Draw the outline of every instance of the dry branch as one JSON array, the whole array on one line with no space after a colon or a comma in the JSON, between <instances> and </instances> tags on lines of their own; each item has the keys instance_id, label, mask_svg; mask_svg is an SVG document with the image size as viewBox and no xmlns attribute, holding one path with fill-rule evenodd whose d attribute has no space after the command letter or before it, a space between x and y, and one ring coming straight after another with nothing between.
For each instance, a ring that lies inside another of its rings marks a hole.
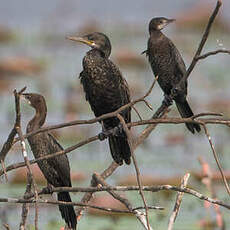
<instances>
[{"instance_id":1,"label":"dry branch","mask_svg":"<svg viewBox=\"0 0 230 230\"><path fill-rule=\"evenodd\" d=\"M202 55L196 57L196 60L199 60L207 58L209 56L215 55L219 53L223 53L230 54L230 50L222 49L218 49L220 50L216 50L214 51L208 52Z\"/></svg>"},{"instance_id":2,"label":"dry branch","mask_svg":"<svg viewBox=\"0 0 230 230\"><path fill-rule=\"evenodd\" d=\"M213 199L198 192L198 191L188 188L183 188L183 189L179 187L170 185L160 185L158 186L142 186L142 190L148 192L170 191L173 191L186 193L200 199L200 200L204 200L210 203L218 205L230 210L230 204L228 204L222 201L217 199ZM60 187L52 188L52 191L49 192L60 192L64 191L73 192L84 192L82 193L88 192L92 193L96 192L109 191L139 191L139 187L137 186L112 186L108 187L78 187ZM23 203L24 199L6 198L0 198L0 202L19 203ZM39 193L39 195L44 194L51 194L46 192L42 193ZM25 202L29 203L28 202L28 198L27 196ZM30 200L30 204L34 202L34 200ZM34 196L32 195L28 196L30 197L30 198ZM85 203L84 206L86 206Z\"/></svg>"},{"instance_id":3,"label":"dry branch","mask_svg":"<svg viewBox=\"0 0 230 230\"><path fill-rule=\"evenodd\" d=\"M228 193L230 196L230 189L226 178L224 174L224 172L219 161L218 157L213 144L211 138L211 137L205 124L203 124L203 127L205 131L205 133L208 139L210 146L212 150L213 155L218 167L222 177L223 181L223 182Z\"/></svg>"},{"instance_id":4,"label":"dry branch","mask_svg":"<svg viewBox=\"0 0 230 230\"><path fill-rule=\"evenodd\" d=\"M185 193L181 192L178 192L177 194L177 198L175 203L172 215L170 217L168 226L168 230L172 230L173 229L173 225L177 217L180 207L182 200L183 194ZM181 184L180 188L184 189L187 186L188 180L190 176L190 175L188 172L183 178L181 182Z\"/></svg>"},{"instance_id":5,"label":"dry branch","mask_svg":"<svg viewBox=\"0 0 230 230\"><path fill-rule=\"evenodd\" d=\"M129 107L133 107L137 103L142 101L150 108L149 104L145 99L151 92L157 79L157 77L148 91L144 96L125 105L115 111L90 120L79 120L46 127L22 136L21 128L15 125L1 151L0 158L2 165L2 170L0 170L0 176L11 170L22 167L27 166L31 176L34 176L30 170L30 165L42 160L58 156L72 151L88 143L98 140L98 136L91 137L78 143L75 145L58 152L52 155L45 156L35 160L29 161L25 159L25 162L13 164L5 168L4 163L4 159L15 142L20 141L22 146L22 150L25 151L25 145L24 138L42 132L48 131L54 129L62 128L77 125L92 124L107 118L118 116L126 132L131 148L132 156L136 171L137 174L138 186L127 186L123 187L119 186L115 187L109 186L104 180L112 174L118 166L114 161L101 175L95 173L92 178L91 185L93 187L83 188L64 188L53 188L53 192L61 191L78 192L86 192L82 199L82 203L41 200L33 200L34 194L26 194L23 199L5 198L0 198L0 202L21 203L26 204L35 202L39 203L72 205L82 207L77 210L77 217L80 218L84 209L87 207L97 208L106 211L121 212L125 211L108 208L104 208L88 204L94 192L107 191L117 199L126 204L129 210L126 212L133 213L138 218L146 229L152 229L149 225L148 220L143 213L138 211L137 208L132 208L132 204L127 200L125 200L113 191L139 191L142 196L147 216L148 210L152 207L148 207L143 196L143 191L158 192L156 191L169 190L176 191L180 193L186 193L194 196L202 200L230 209L230 205L227 204L219 200L210 198L194 190L183 187L179 188L171 185L151 186L142 186L140 180L140 175L133 152L135 148L145 140L158 124L172 124L191 123L195 123L203 125L211 147L228 192L230 192L229 188L218 160L216 153L206 126L206 124L220 124L230 126L230 119L215 119L217 118L201 119L200 116L213 115L218 116L221 114L206 113L199 114L189 118L164 118L169 108L163 102L150 120L143 120L126 124L120 115L120 112ZM187 79L198 61L219 53L225 53L229 54L230 50L217 50L201 55L201 52L207 40L211 28L222 2L218 0L215 9L210 17L206 28L194 57L184 77ZM131 140L132 138L129 132L128 128L138 126L140 125L148 125L139 136L133 144ZM16 105L16 120L15 124L20 124L20 112ZM42 190L39 194L44 194L46 190ZM17 131L19 135L19 138L15 138ZM36 189L34 189L35 197L37 197L36 193ZM103 187L97 185L103 183ZM175 214L173 218L176 216L176 211Z\"/></svg>"},{"instance_id":6,"label":"dry branch","mask_svg":"<svg viewBox=\"0 0 230 230\"><path fill-rule=\"evenodd\" d=\"M151 229L149 222L148 209L147 205L142 189L142 185L140 175L141 177L140 172L137 162L136 157L134 153L133 143L133 139L131 133L126 124L123 117L119 114L117 116L121 123L126 134L128 142L130 149L131 155L133 162L135 168L137 181L139 188L139 192L143 201L145 209L146 220L146 224L145 224L142 222L144 226L146 225L148 230L152 230ZM137 219L142 220L140 213L138 213L139 218Z\"/></svg>"},{"instance_id":7,"label":"dry branch","mask_svg":"<svg viewBox=\"0 0 230 230\"><path fill-rule=\"evenodd\" d=\"M26 221L29 209L28 204L23 204L22 207L21 221L20 223L19 230L25 230L26 228ZM25 193L23 198L26 199L27 195L31 193L32 181L31 175L28 172L27 174L27 184Z\"/></svg>"},{"instance_id":8,"label":"dry branch","mask_svg":"<svg viewBox=\"0 0 230 230\"><path fill-rule=\"evenodd\" d=\"M116 170L119 165L115 162L113 161L108 168L103 171L100 176L102 178L105 180L108 177ZM91 199L93 195L94 191L88 191L83 197L81 200L81 201L83 204L87 204ZM76 210L76 218L79 220L81 217L83 213L83 212L87 206L83 207L80 208ZM93 176L92 175L91 185L92 187L96 187L98 185Z\"/></svg>"},{"instance_id":9,"label":"dry branch","mask_svg":"<svg viewBox=\"0 0 230 230\"><path fill-rule=\"evenodd\" d=\"M212 172L210 167L208 163L203 160L202 157L200 157L198 158L203 170L204 178L202 179L203 185L204 183L207 188L207 189L210 193L211 194L211 198L215 199L217 198L212 181ZM224 230L224 225L225 227L223 216L221 212L220 207L218 205L214 205L214 209L216 213L216 219L217 225L219 228Z\"/></svg>"},{"instance_id":10,"label":"dry branch","mask_svg":"<svg viewBox=\"0 0 230 230\"><path fill-rule=\"evenodd\" d=\"M212 14L209 19L208 23L206 27L203 35L197 50L189 67L186 73L184 81L186 79L187 79L194 68L196 64L199 59L197 58L199 57L204 46L207 40L212 26L217 15L222 4L222 1L220 0L218 0L216 4L216 6Z\"/></svg>"},{"instance_id":11,"label":"dry branch","mask_svg":"<svg viewBox=\"0 0 230 230\"><path fill-rule=\"evenodd\" d=\"M32 172L30 162L29 162L27 153L26 148L25 140L22 133L21 126L21 122L20 103L20 95L26 88L24 87L23 89L19 91L19 94L15 89L14 92L15 100L16 112L16 116L15 129L19 137L21 146L22 153L25 163L26 164L29 176L31 179L35 195L35 201L39 200L38 199L38 197L37 186ZM35 229L38 230L38 211L37 202L35 202Z\"/></svg>"}]
</instances>

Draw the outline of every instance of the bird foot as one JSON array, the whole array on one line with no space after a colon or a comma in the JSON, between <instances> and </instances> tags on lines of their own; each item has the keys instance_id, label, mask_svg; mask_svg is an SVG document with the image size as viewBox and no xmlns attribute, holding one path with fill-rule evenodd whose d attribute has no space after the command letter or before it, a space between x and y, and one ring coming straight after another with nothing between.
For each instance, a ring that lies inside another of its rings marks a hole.
<instances>
[{"instance_id":1,"label":"bird foot","mask_svg":"<svg viewBox=\"0 0 230 230\"><path fill-rule=\"evenodd\" d=\"M47 184L46 191L48 192L46 193L53 194L53 188L55 187L50 184Z\"/></svg>"},{"instance_id":2,"label":"bird foot","mask_svg":"<svg viewBox=\"0 0 230 230\"><path fill-rule=\"evenodd\" d=\"M172 105L173 103L173 102L172 98L168 95L164 95L164 99L162 103L164 104L168 107Z\"/></svg>"},{"instance_id":3,"label":"bird foot","mask_svg":"<svg viewBox=\"0 0 230 230\"><path fill-rule=\"evenodd\" d=\"M102 141L109 137L111 134L112 136L112 130L114 129L111 129L107 130L102 130L102 132L98 134L98 137L100 141Z\"/></svg>"},{"instance_id":4,"label":"bird foot","mask_svg":"<svg viewBox=\"0 0 230 230\"><path fill-rule=\"evenodd\" d=\"M102 141L109 137L110 136L123 136L123 127L121 123L119 125L111 129L106 130L102 130L102 132L98 134L98 137L100 141Z\"/></svg>"},{"instance_id":5,"label":"bird foot","mask_svg":"<svg viewBox=\"0 0 230 230\"><path fill-rule=\"evenodd\" d=\"M123 136L123 126L120 122L119 125L114 128L113 131L114 129L113 135L116 136Z\"/></svg>"}]
</instances>

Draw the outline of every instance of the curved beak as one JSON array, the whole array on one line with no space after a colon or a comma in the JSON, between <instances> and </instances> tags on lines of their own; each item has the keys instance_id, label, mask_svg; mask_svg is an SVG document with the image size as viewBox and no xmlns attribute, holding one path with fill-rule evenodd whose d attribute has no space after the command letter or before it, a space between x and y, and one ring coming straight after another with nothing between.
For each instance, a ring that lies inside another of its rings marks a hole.
<instances>
[{"instance_id":1,"label":"curved beak","mask_svg":"<svg viewBox=\"0 0 230 230\"><path fill-rule=\"evenodd\" d=\"M97 46L94 41L88 40L87 38L83 37L77 37L71 36L67 36L66 39L71 40L76 42L80 42L85 44L91 47L96 48L97 48Z\"/></svg>"}]
</instances>

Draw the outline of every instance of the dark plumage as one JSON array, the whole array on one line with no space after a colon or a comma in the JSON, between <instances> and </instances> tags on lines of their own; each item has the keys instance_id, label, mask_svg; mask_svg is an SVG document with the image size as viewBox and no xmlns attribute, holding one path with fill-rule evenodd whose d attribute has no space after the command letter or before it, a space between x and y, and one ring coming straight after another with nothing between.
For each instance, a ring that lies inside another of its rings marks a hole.
<instances>
[{"instance_id":1,"label":"dark plumage","mask_svg":"<svg viewBox=\"0 0 230 230\"><path fill-rule=\"evenodd\" d=\"M49 184L53 185L55 187L60 187L62 186L71 187L70 168L68 159L66 155L61 155L56 157L41 161L37 163L42 172ZM63 150L62 146L58 143L56 139L48 132L43 132L27 138L35 158L37 158L57 152ZM34 131L42 127L45 121L47 112L46 102L43 96L38 94L30 93L26 93L21 96L27 101L29 105L35 109L36 113L32 120L28 122L27 129L27 133ZM73 229L76 229L76 221L77 223L75 212L73 206L69 206L59 205L59 209L61 213L62 217L65 221L67 225ZM59 192L57 195L59 201L71 202L71 198L68 192Z\"/></svg>"},{"instance_id":2,"label":"dark plumage","mask_svg":"<svg viewBox=\"0 0 230 230\"><path fill-rule=\"evenodd\" d=\"M68 37L68 39L84 43L91 47L92 49L86 53L86 55L83 60L83 70L80 74L80 79L84 89L87 101L88 101L96 117L116 110L122 106L130 102L130 92L126 80L123 78L121 73L118 68L109 58L111 51L111 45L107 36L101 33L95 32L94 33L86 35L82 37ZM124 160L126 164L130 164L130 157L131 155L129 146L125 132L122 130L121 135L109 135L109 143L112 156L115 162L122 165ZM116 118L110 118L104 120L102 123L103 131L111 129L119 125L120 121ZM126 109L121 114L127 124L131 119L131 114L130 109Z\"/></svg>"},{"instance_id":3,"label":"dark plumage","mask_svg":"<svg viewBox=\"0 0 230 230\"><path fill-rule=\"evenodd\" d=\"M150 37L148 41L148 46L145 52L148 57L152 70L155 76L158 76L158 82L165 94L166 98L173 92L174 96L176 94L174 98L177 107L180 114L183 118L187 118L193 116L193 113L186 99L187 93L187 81L181 83L180 88L176 88L176 86L180 81L186 73L186 68L183 60L179 52L175 46L170 39L165 36L161 31L167 25L176 20L172 19L168 19L163 17L154 18L150 21L149 26L149 31ZM186 123L187 128L193 133L196 131L199 132L201 127L198 124Z\"/></svg>"}]
</instances>

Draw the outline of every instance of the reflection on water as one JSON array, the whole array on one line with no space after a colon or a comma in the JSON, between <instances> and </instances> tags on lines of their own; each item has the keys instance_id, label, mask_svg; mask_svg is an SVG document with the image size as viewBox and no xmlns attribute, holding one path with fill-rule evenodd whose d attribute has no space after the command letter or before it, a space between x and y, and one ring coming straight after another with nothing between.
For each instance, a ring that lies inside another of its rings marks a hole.
<instances>
[{"instance_id":1,"label":"reflection on water","mask_svg":"<svg viewBox=\"0 0 230 230\"><path fill-rule=\"evenodd\" d=\"M48 104L48 113L47 124L55 124L76 119L88 119L94 117L85 101L78 77L82 69L81 63L87 47L76 45L64 39L66 35L96 29L105 31L111 39L113 47L112 58L119 66L129 83L135 99L146 92L153 79L152 73L145 57L139 54L146 48L147 36L147 23L152 16L165 15L172 17L177 17L177 13L195 4L193 0L182 1L167 1L157 2L157 7L154 1L97 1L93 2L85 1L54 1L2 1L0 12L0 24L4 25L12 31L12 40L0 43L0 66L7 60L20 60L18 65L13 61L14 71L8 72L0 71L0 114L0 144L5 141L15 119L13 89L20 89L26 85L29 92L40 92L46 97ZM159 125L146 142L136 150L136 154L142 175L150 175L158 178L182 175L189 171L200 171L201 168L197 160L197 156L203 156L215 171L216 166L207 140L203 134L193 136L185 130L184 125ZM211 57L197 65L189 80L189 100L195 112L213 111L218 112L224 112L225 116L229 116L229 87L228 56L221 54L215 57ZM80 185L88 185L93 171L101 172L111 161L107 141L88 144L69 154L72 170L83 172L87 175L87 180ZM164 32L175 41L188 66L200 39L200 31L185 30L182 26L179 30L175 25ZM187 195L183 202L183 207L176 224L178 228L185 225L191 227L185 229L199 229L198 221L209 216L204 210L203 203ZM101 129L99 124L60 129L55 134L64 146L68 146L86 138L97 134ZM167 207L165 211L151 211L151 223L157 229L165 229L175 196L166 198L159 193L154 194L146 194L150 204ZM211 126L210 131L220 158L222 166L226 169L230 169L229 148L229 130L225 127ZM127 225L135 229L139 229L135 219L123 217L118 220L85 216L81 221L79 226L84 229L88 229L93 223L95 229L111 229L112 221L119 221L115 229L127 229ZM52 206L46 207L40 205L39 220L39 226L43 229L58 229L63 223L56 207ZM1 223L8 222L13 230L20 221L21 206L3 204L0 209ZM226 48L230 46L229 34L218 30L211 34L205 48L207 52L218 48L217 39L221 41ZM0 185L1 197L15 197L22 196L26 185L13 185L4 183ZM108 179L108 183L117 184L125 175L134 174L134 168L130 166L122 166ZM157 85L148 99L155 110L160 104L163 96L161 91ZM17 145L6 158L6 165L23 160ZM137 108L143 119L149 118L153 113L142 104L137 104ZM34 112L22 104L23 122L23 128ZM22 68L26 60L31 61L33 65L41 67L41 71L22 72L28 69L28 65ZM126 194L137 206L141 205L141 201L135 192ZM198 182L191 178L191 185L199 191L206 192L205 188ZM227 198L223 186L218 186L218 198ZM32 206L28 222L33 225L34 213ZM178 116L174 105L169 115ZM82 194L73 194L74 200L79 201ZM132 130L135 136L142 129L136 128ZM9 179L14 177L15 171L9 173ZM224 13L228 7L230 3L225 3ZM133 112L133 120L138 120L137 116ZM230 221L225 217L226 225ZM215 218L213 213L209 219Z\"/></svg>"}]
</instances>

